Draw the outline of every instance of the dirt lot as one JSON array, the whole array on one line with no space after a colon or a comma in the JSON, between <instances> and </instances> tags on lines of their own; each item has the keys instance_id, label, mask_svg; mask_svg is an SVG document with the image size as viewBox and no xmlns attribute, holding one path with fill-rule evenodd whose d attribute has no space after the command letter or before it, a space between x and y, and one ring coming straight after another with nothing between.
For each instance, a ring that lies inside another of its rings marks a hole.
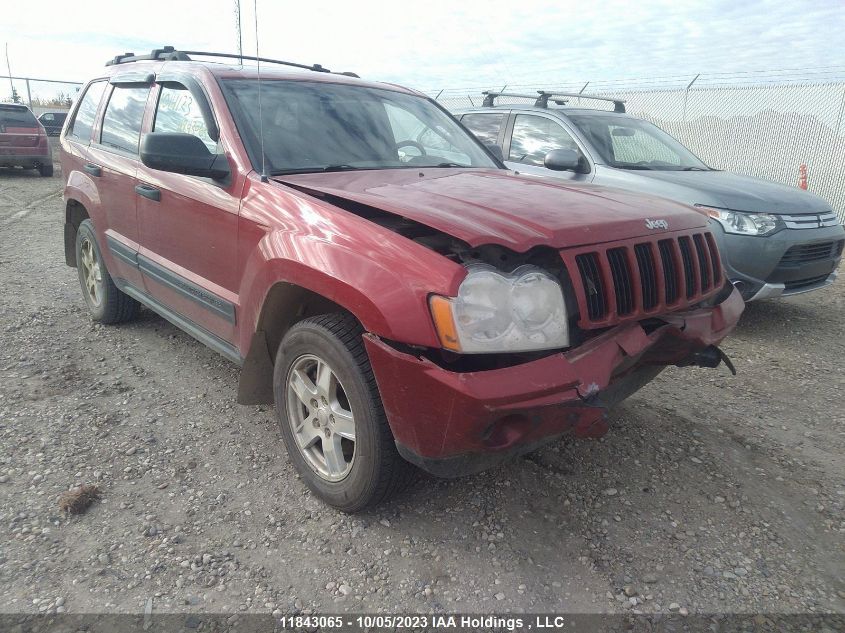
<instances>
[{"instance_id":1,"label":"dirt lot","mask_svg":"<svg viewBox=\"0 0 845 633\"><path fill-rule=\"evenodd\" d=\"M672 368L613 413L611 433L601 441L563 441L498 470L458 481L423 479L395 501L370 514L344 516L318 503L297 479L283 451L272 408L235 405L238 369L149 311L127 327L94 326L84 310L75 270L63 264L61 177L0 173L0 611L11 612L239 612L347 611L574 612L845 612L845 372L845 282L825 292L749 306L736 334L724 346L740 371ZM56 504L60 493L79 483L97 483L103 495L84 515L65 517Z\"/></svg>"}]
</instances>

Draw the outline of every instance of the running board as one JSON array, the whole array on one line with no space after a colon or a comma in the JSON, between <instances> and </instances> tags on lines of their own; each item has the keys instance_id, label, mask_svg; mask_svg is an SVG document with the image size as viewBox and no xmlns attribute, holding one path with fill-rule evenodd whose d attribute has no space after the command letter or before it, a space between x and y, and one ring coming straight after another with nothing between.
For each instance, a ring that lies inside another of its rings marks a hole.
<instances>
[{"instance_id":1,"label":"running board","mask_svg":"<svg viewBox=\"0 0 845 633\"><path fill-rule=\"evenodd\" d=\"M145 292L138 289L124 280L117 278L113 278L114 282L121 291L138 301L164 318L174 325L205 345L239 366L243 365L243 360L237 348L166 306Z\"/></svg>"}]
</instances>

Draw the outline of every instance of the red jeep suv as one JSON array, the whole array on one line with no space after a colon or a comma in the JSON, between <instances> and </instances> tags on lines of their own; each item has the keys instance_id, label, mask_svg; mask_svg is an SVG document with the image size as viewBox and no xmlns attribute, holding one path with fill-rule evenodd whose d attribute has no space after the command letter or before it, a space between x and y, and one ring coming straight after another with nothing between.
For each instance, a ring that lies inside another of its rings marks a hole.
<instances>
[{"instance_id":1,"label":"red jeep suv","mask_svg":"<svg viewBox=\"0 0 845 633\"><path fill-rule=\"evenodd\" d=\"M37 169L41 176L49 177L53 175L53 162L46 131L27 106L20 104L0 103L0 167L21 167L25 169Z\"/></svg>"},{"instance_id":2,"label":"red jeep suv","mask_svg":"<svg viewBox=\"0 0 845 633\"><path fill-rule=\"evenodd\" d=\"M312 66L263 60L260 76L255 67L190 60L211 54L176 51L169 47L141 56L121 55L85 87L60 140L66 203L65 254L68 265L77 267L83 295L94 320L111 324L132 319L142 304L241 366L239 403L274 403L290 459L311 489L329 504L350 513L381 501L408 482L416 466L442 477L478 471L567 434L594 438L607 432L606 409L651 380L667 365L717 366L725 357L715 345L733 329L745 304L724 277L706 216L680 204L600 187L565 185L524 177L503 167L501 161L434 101L414 91Z\"/></svg>"}]
</instances>

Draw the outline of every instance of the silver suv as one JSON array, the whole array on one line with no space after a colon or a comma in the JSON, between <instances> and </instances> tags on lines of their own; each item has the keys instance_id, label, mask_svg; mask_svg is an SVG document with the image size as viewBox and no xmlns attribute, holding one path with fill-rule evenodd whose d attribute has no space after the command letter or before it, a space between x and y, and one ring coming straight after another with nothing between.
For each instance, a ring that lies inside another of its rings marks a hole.
<instances>
[{"instance_id":1,"label":"silver suv","mask_svg":"<svg viewBox=\"0 0 845 633\"><path fill-rule=\"evenodd\" d=\"M659 127L625 113L624 100L540 91L537 96L486 91L483 107L454 113L466 127L503 157L507 166L522 173L645 192L692 205L709 214L728 276L747 301L800 293L826 287L835 280L845 244L845 232L828 202L803 190L711 168ZM614 111L559 106L575 97L613 101ZM533 104L496 104L498 97L533 99Z\"/></svg>"}]
</instances>

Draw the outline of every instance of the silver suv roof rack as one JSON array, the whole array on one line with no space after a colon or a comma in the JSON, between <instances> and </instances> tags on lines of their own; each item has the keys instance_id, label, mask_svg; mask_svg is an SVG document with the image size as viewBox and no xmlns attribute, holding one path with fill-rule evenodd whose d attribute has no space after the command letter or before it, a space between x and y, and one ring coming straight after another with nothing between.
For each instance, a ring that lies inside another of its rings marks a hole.
<instances>
[{"instance_id":1,"label":"silver suv roof rack","mask_svg":"<svg viewBox=\"0 0 845 633\"><path fill-rule=\"evenodd\" d=\"M588 99L612 102L614 105L614 112L625 113L625 100L619 98L599 96L579 93L553 92L538 90L539 97L537 99L535 105L539 107L548 107L548 100L550 98L561 106L567 101L561 101L555 98L562 97Z\"/></svg>"},{"instance_id":2,"label":"silver suv roof rack","mask_svg":"<svg viewBox=\"0 0 845 633\"><path fill-rule=\"evenodd\" d=\"M198 56L223 58L254 61L283 65L317 72L330 73L333 72L319 64L304 64L268 58L245 55L203 51L180 51L171 46L166 46L161 48L152 50L149 54L139 55L132 53L125 53L117 56L107 62L106 66L122 64L140 61L191 61L191 55ZM334 73L355 77L359 76L354 73L350 72Z\"/></svg>"},{"instance_id":3,"label":"silver suv roof rack","mask_svg":"<svg viewBox=\"0 0 845 633\"><path fill-rule=\"evenodd\" d=\"M531 94L510 93L497 91L483 91L484 99L482 107L493 107L495 104L495 99L501 97L507 97L531 99L535 100L534 107L548 108L549 99L551 98L553 102L559 105L564 105L568 101L558 97L579 98L606 101L614 103L614 112L625 113L625 100L613 97L606 97L580 93L550 92L542 90L537 91L539 96Z\"/></svg>"},{"instance_id":4,"label":"silver suv roof rack","mask_svg":"<svg viewBox=\"0 0 845 633\"><path fill-rule=\"evenodd\" d=\"M485 95L482 107L493 107L495 104L495 99L499 97L510 97L532 99L537 99L536 95L530 94L511 93L496 91L485 91L481 94Z\"/></svg>"}]
</instances>

